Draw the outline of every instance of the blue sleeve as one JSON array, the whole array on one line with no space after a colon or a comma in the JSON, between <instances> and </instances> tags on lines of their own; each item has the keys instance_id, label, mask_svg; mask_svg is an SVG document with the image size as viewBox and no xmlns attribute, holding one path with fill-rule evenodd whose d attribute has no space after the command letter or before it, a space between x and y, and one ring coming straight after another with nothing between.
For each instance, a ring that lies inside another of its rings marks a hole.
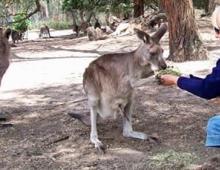
<instances>
[{"instance_id":1,"label":"blue sleeve","mask_svg":"<svg viewBox=\"0 0 220 170\"><path fill-rule=\"evenodd\" d=\"M195 75L190 74L190 78L193 79L198 79L199 80L200 79L201 81L202 78L194 76Z\"/></svg>"},{"instance_id":2,"label":"blue sleeve","mask_svg":"<svg viewBox=\"0 0 220 170\"><path fill-rule=\"evenodd\" d=\"M212 73L206 76L204 79L196 77L191 75L190 78L184 77L180 77L177 82L178 87L200 97L207 99L211 99L220 96L220 61L219 59L215 68L213 68Z\"/></svg>"}]
</instances>

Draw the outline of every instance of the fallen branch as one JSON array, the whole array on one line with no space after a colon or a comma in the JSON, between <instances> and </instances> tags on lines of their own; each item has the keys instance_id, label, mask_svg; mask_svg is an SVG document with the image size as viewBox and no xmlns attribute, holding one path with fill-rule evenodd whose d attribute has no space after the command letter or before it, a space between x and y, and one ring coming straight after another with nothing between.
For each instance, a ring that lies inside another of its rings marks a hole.
<instances>
[{"instance_id":1,"label":"fallen branch","mask_svg":"<svg viewBox=\"0 0 220 170\"><path fill-rule=\"evenodd\" d=\"M54 140L48 143L47 146L53 144L63 141L69 139L69 135L64 135L66 136L61 136Z\"/></svg>"},{"instance_id":2,"label":"fallen branch","mask_svg":"<svg viewBox=\"0 0 220 170\"><path fill-rule=\"evenodd\" d=\"M78 99L77 99L70 103L77 103L89 100L85 97L86 98Z\"/></svg>"}]
</instances>

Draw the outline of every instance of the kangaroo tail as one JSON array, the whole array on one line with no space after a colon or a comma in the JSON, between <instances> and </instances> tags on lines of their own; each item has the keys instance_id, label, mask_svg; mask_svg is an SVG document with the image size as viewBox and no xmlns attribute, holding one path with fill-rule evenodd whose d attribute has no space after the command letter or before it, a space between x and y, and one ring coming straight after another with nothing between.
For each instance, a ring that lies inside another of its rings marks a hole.
<instances>
[{"instance_id":1,"label":"kangaroo tail","mask_svg":"<svg viewBox=\"0 0 220 170\"><path fill-rule=\"evenodd\" d=\"M84 113L86 112L82 113L69 112L68 115L74 118L75 119L76 119L83 123L84 125L89 126L91 125L90 119L90 115L89 112Z\"/></svg>"}]
</instances>

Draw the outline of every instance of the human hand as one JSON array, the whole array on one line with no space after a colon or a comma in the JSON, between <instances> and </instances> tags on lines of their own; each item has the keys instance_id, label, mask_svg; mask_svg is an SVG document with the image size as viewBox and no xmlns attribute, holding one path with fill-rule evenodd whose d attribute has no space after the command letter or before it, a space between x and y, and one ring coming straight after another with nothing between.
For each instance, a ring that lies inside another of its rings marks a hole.
<instances>
[{"instance_id":1,"label":"human hand","mask_svg":"<svg viewBox=\"0 0 220 170\"><path fill-rule=\"evenodd\" d=\"M160 83L163 85L169 86L174 85L176 85L179 77L174 75L166 74L165 75L161 75L160 79Z\"/></svg>"},{"instance_id":2,"label":"human hand","mask_svg":"<svg viewBox=\"0 0 220 170\"><path fill-rule=\"evenodd\" d=\"M216 97L218 98L215 98L209 101L212 101L210 102L218 106L220 106L220 97Z\"/></svg>"}]
</instances>

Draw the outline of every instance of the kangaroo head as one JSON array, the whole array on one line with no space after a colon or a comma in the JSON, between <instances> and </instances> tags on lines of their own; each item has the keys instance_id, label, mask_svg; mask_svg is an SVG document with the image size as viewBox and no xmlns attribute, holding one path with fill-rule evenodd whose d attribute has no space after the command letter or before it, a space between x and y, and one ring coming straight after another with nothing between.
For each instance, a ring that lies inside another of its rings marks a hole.
<instances>
[{"instance_id":1,"label":"kangaroo head","mask_svg":"<svg viewBox=\"0 0 220 170\"><path fill-rule=\"evenodd\" d=\"M167 25L166 24L162 24L158 31L152 36L151 36L143 31L139 30L140 29L135 29L135 31L137 35L143 42L136 51L135 55L137 56L140 62L140 65L144 66L150 64L153 70L164 69L166 69L167 66L165 61L163 58L163 50L160 45L159 42L161 38L165 33L167 29Z\"/></svg>"}]
</instances>

